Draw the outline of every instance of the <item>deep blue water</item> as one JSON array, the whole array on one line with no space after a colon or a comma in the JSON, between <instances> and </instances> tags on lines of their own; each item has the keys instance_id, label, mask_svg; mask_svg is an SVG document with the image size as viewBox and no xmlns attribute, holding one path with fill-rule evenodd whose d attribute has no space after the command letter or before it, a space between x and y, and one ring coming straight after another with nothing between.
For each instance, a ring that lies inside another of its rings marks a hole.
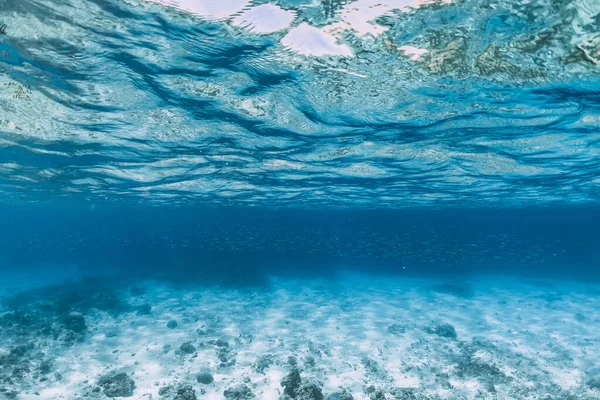
<instances>
[{"instance_id":1,"label":"deep blue water","mask_svg":"<svg viewBox=\"0 0 600 400\"><path fill-rule=\"evenodd\" d=\"M71 207L43 205L6 207L0 214L0 244L3 249L0 262L5 268L60 268L65 265L80 268L87 273L106 270L144 276L154 275L176 280L195 280L199 283L233 281L243 286L246 279L250 285L260 282L265 275L313 277L317 279L349 270L402 276L508 274L589 281L599 278L600 236L597 227L600 222L600 209L587 207L557 208L494 209L326 210L282 210L233 208L157 207L101 205L82 207L77 204Z\"/></svg>"}]
</instances>

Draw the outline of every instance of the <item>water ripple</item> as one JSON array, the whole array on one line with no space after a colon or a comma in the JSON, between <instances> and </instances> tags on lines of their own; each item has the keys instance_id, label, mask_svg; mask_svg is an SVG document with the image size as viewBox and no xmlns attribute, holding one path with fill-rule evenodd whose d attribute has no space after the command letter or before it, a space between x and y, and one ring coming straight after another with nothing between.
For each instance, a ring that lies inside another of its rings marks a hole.
<instances>
[{"instance_id":1,"label":"water ripple","mask_svg":"<svg viewBox=\"0 0 600 400\"><path fill-rule=\"evenodd\" d=\"M0 38L0 193L7 199L42 201L51 195L95 199L285 206L345 206L390 207L458 205L516 205L599 202L600 198L600 6L592 0L530 2L490 0L423 2L418 0L274 1L224 0L220 2L179 0L172 2L132 0L2 0L0 20L6 31Z\"/></svg>"}]
</instances>

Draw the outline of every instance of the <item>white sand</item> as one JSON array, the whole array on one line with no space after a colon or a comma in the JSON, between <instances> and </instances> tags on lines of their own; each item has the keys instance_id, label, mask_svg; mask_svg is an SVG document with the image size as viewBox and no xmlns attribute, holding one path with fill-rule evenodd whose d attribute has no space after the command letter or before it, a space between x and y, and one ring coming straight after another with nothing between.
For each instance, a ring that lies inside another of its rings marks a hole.
<instances>
[{"instance_id":1,"label":"white sand","mask_svg":"<svg viewBox=\"0 0 600 400\"><path fill-rule=\"evenodd\" d=\"M258 399L278 399L282 392L280 381L290 370L287 357L295 356L304 381L316 382L326 395L344 387L358 400L370 399L365 390L370 384L390 395L396 388L414 388L418 398L460 398L533 399L578 394L584 399L600 398L600 393L586 385L591 369L600 365L600 311L597 287L562 283L554 288L518 280L491 278L468 282L475 296L460 297L430 289L439 282L420 279L377 279L362 277L347 277L339 281L274 281L270 289L238 290L213 288L179 289L163 283L145 281L146 293L139 296L122 295L131 306L149 302L153 307L151 315L139 316L132 312L117 315L95 310L85 316L89 330L83 342L70 346L47 346L55 360L54 369L63 377L42 382L32 379L18 399L77 399L105 371L117 369L131 373L136 385L133 399L157 399L159 388L171 382L191 383L200 399L224 399L223 391L234 384L247 382ZM449 323L456 329L457 340L426 332L426 327ZM232 365L220 366L218 347L209 342L218 339L228 341L230 351L225 352ZM206 366L214 374L215 382L206 386L195 381L195 374ZM254 368L257 358L269 354L275 362L261 373ZM193 354L178 354L180 345L190 341L198 350ZM1 337L5 348L16 343L15 338ZM388 327L397 324L405 332L389 333ZM166 325L170 319L178 320L178 327L170 330ZM490 383L497 393L490 393Z\"/></svg>"}]
</instances>

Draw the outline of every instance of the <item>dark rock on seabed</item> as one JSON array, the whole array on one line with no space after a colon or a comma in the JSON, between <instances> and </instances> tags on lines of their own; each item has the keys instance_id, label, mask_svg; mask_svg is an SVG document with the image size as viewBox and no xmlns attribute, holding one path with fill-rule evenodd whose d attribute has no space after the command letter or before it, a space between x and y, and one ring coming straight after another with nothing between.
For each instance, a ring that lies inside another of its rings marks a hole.
<instances>
[{"instance_id":1,"label":"dark rock on seabed","mask_svg":"<svg viewBox=\"0 0 600 400\"><path fill-rule=\"evenodd\" d=\"M301 383L301 377L299 371L296 369L294 369L279 382L284 389L284 393L292 398L296 396L296 393Z\"/></svg>"},{"instance_id":2,"label":"dark rock on seabed","mask_svg":"<svg viewBox=\"0 0 600 400\"><path fill-rule=\"evenodd\" d=\"M251 400L256 399L256 397L249 387L244 384L239 384L241 385L234 386L227 389L223 393L226 400Z\"/></svg>"},{"instance_id":3,"label":"dark rock on seabed","mask_svg":"<svg viewBox=\"0 0 600 400\"><path fill-rule=\"evenodd\" d=\"M214 378L210 372L206 371L202 371L196 375L196 379L198 383L205 384L211 384L214 380Z\"/></svg>"},{"instance_id":4,"label":"dark rock on seabed","mask_svg":"<svg viewBox=\"0 0 600 400\"><path fill-rule=\"evenodd\" d=\"M441 324L429 327L424 330L428 333L436 335L442 337L452 339L457 339L457 334L454 327L452 325L445 323L447 324Z\"/></svg>"},{"instance_id":5,"label":"dark rock on seabed","mask_svg":"<svg viewBox=\"0 0 600 400\"><path fill-rule=\"evenodd\" d=\"M306 356L304 360L304 365L307 367L313 368L316 366L316 362L313 356Z\"/></svg>"},{"instance_id":6,"label":"dark rock on seabed","mask_svg":"<svg viewBox=\"0 0 600 400\"><path fill-rule=\"evenodd\" d=\"M381 378L385 376L385 371L376 361L372 359L367 356L363 356L361 359L361 362L369 376L374 377Z\"/></svg>"},{"instance_id":7,"label":"dark rock on seabed","mask_svg":"<svg viewBox=\"0 0 600 400\"><path fill-rule=\"evenodd\" d=\"M43 375L47 374L51 371L52 367L52 361L48 360L42 360L38 368L38 372Z\"/></svg>"},{"instance_id":8,"label":"dark rock on seabed","mask_svg":"<svg viewBox=\"0 0 600 400\"><path fill-rule=\"evenodd\" d=\"M97 383L103 390L104 394L108 397L132 397L135 389L135 382L124 372L113 371L103 375L98 379Z\"/></svg>"},{"instance_id":9,"label":"dark rock on seabed","mask_svg":"<svg viewBox=\"0 0 600 400\"><path fill-rule=\"evenodd\" d=\"M180 347L181 352L187 354L192 354L197 351L196 350L195 346L192 345L191 342L184 342Z\"/></svg>"},{"instance_id":10,"label":"dark rock on seabed","mask_svg":"<svg viewBox=\"0 0 600 400\"><path fill-rule=\"evenodd\" d=\"M0 395L4 397L1 398L12 399L16 399L19 393L15 391L7 390L3 388L0 388Z\"/></svg>"},{"instance_id":11,"label":"dark rock on seabed","mask_svg":"<svg viewBox=\"0 0 600 400\"><path fill-rule=\"evenodd\" d=\"M296 400L323 400L324 398L322 391L320 387L313 383L303 383L297 391Z\"/></svg>"},{"instance_id":12,"label":"dark rock on seabed","mask_svg":"<svg viewBox=\"0 0 600 400\"><path fill-rule=\"evenodd\" d=\"M287 360L287 363L289 366L294 368L297 367L297 360L295 356L289 356Z\"/></svg>"},{"instance_id":13,"label":"dark rock on seabed","mask_svg":"<svg viewBox=\"0 0 600 400\"><path fill-rule=\"evenodd\" d=\"M476 356L477 351L484 349L486 352L497 353L498 351L493 343L487 341L480 338L474 338L471 343L460 342L458 346L462 351L452 357L456 376L461 378L468 377L475 378L482 382L488 391L492 392L493 383L509 383L513 378L505 375L495 363L488 363ZM494 386L493 390L496 390Z\"/></svg>"},{"instance_id":14,"label":"dark rock on seabed","mask_svg":"<svg viewBox=\"0 0 600 400\"><path fill-rule=\"evenodd\" d=\"M294 368L291 372L282 379L280 383L284 390L284 398L290 398L300 400L323 400L324 398L321 388L314 383L303 383L298 369Z\"/></svg>"},{"instance_id":15,"label":"dark rock on seabed","mask_svg":"<svg viewBox=\"0 0 600 400\"><path fill-rule=\"evenodd\" d=\"M381 390L375 390L370 393L369 398L371 400L386 400L385 393Z\"/></svg>"},{"instance_id":16,"label":"dark rock on seabed","mask_svg":"<svg viewBox=\"0 0 600 400\"><path fill-rule=\"evenodd\" d=\"M273 356L268 354L266 355L262 355L258 357L254 365L253 366L254 371L258 372L256 373L264 374L265 370L269 368L274 362Z\"/></svg>"},{"instance_id":17,"label":"dark rock on seabed","mask_svg":"<svg viewBox=\"0 0 600 400\"><path fill-rule=\"evenodd\" d=\"M8 353L4 355L0 355L0 366L6 367L15 366L26 360L28 353L35 347L31 344L26 345L19 345L11 348Z\"/></svg>"},{"instance_id":18,"label":"dark rock on seabed","mask_svg":"<svg viewBox=\"0 0 600 400\"><path fill-rule=\"evenodd\" d=\"M172 329L173 329L177 328L178 324L177 321L173 320L169 320L167 324L167 328Z\"/></svg>"},{"instance_id":19,"label":"dark rock on seabed","mask_svg":"<svg viewBox=\"0 0 600 400\"><path fill-rule=\"evenodd\" d=\"M178 384L170 385L162 387L159 391L159 395L161 399L168 400L197 400L197 397L192 385L188 384L180 383Z\"/></svg>"}]
</instances>

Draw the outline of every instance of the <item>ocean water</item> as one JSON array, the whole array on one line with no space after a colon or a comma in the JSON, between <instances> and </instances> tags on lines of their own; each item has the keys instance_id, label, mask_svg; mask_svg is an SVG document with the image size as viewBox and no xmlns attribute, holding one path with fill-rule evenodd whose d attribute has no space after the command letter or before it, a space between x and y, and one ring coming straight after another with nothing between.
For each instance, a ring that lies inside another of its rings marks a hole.
<instances>
[{"instance_id":1,"label":"ocean water","mask_svg":"<svg viewBox=\"0 0 600 400\"><path fill-rule=\"evenodd\" d=\"M518 400L600 400L600 1L585 0L0 0L0 399L81 400L128 398L139 400L407 400L477 399Z\"/></svg>"}]
</instances>

